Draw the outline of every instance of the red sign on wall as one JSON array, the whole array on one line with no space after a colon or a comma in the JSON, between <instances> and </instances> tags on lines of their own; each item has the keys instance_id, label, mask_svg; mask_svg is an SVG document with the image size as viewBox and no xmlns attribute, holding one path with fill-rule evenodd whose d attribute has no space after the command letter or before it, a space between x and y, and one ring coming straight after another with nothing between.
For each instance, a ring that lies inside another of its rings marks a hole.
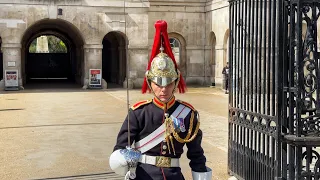
<instances>
[{"instance_id":1,"label":"red sign on wall","mask_svg":"<svg viewBox=\"0 0 320 180\"><path fill-rule=\"evenodd\" d=\"M18 87L18 71L16 70L6 70L5 73L5 86L8 87Z\"/></svg>"},{"instance_id":2,"label":"red sign on wall","mask_svg":"<svg viewBox=\"0 0 320 180\"><path fill-rule=\"evenodd\" d=\"M101 85L101 81L102 77L101 69L90 69L89 72L89 85Z\"/></svg>"}]
</instances>

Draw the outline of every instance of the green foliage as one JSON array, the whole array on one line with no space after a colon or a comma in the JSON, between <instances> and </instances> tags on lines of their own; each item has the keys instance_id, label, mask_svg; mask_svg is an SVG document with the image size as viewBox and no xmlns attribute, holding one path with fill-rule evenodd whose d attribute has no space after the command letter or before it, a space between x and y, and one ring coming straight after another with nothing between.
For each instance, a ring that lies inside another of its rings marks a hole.
<instances>
[{"instance_id":1,"label":"green foliage","mask_svg":"<svg viewBox=\"0 0 320 180\"><path fill-rule=\"evenodd\" d=\"M58 38L54 36L47 36L48 38L48 44L49 52L52 53L67 53L67 48L63 41L62 41Z\"/></svg>"},{"instance_id":2,"label":"green foliage","mask_svg":"<svg viewBox=\"0 0 320 180\"><path fill-rule=\"evenodd\" d=\"M29 49L29 53L36 53L36 39L30 44Z\"/></svg>"},{"instance_id":3,"label":"green foliage","mask_svg":"<svg viewBox=\"0 0 320 180\"><path fill-rule=\"evenodd\" d=\"M48 45L49 53L67 53L67 48L65 44L62 40L57 37L53 36L49 35L51 36L47 36L48 41ZM36 37L32 42L29 47L29 53L36 53L37 39Z\"/></svg>"}]
</instances>

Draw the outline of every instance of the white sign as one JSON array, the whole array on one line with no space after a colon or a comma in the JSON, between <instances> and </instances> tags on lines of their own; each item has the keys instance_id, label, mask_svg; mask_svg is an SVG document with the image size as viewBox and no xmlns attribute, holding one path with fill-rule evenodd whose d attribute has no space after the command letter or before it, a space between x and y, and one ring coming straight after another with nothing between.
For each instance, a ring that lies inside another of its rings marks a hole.
<instances>
[{"instance_id":1,"label":"white sign","mask_svg":"<svg viewBox=\"0 0 320 180\"><path fill-rule=\"evenodd\" d=\"M5 70L5 87L18 87L18 70Z\"/></svg>"},{"instance_id":2,"label":"white sign","mask_svg":"<svg viewBox=\"0 0 320 180\"><path fill-rule=\"evenodd\" d=\"M15 67L16 65L17 64L13 61L10 61L6 64L8 64L8 67Z\"/></svg>"},{"instance_id":3,"label":"white sign","mask_svg":"<svg viewBox=\"0 0 320 180\"><path fill-rule=\"evenodd\" d=\"M17 28L17 24L25 24L25 22L21 19L0 19L0 23L6 23L8 28Z\"/></svg>"}]
</instances>

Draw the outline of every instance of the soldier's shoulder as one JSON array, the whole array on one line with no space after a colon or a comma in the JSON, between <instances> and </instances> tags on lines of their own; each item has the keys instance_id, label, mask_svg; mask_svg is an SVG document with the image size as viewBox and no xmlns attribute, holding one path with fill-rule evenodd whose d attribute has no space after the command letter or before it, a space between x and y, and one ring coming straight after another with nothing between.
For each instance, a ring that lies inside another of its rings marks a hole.
<instances>
[{"instance_id":1,"label":"soldier's shoulder","mask_svg":"<svg viewBox=\"0 0 320 180\"><path fill-rule=\"evenodd\" d=\"M135 110L148 104L152 102L151 100L144 100L136 102L133 106L131 106L132 111L133 110Z\"/></svg>"},{"instance_id":2,"label":"soldier's shoulder","mask_svg":"<svg viewBox=\"0 0 320 180\"><path fill-rule=\"evenodd\" d=\"M181 100L177 100L179 103L184 105L188 107L194 111L195 111L197 110L193 107L195 106L193 106L189 103Z\"/></svg>"}]
</instances>

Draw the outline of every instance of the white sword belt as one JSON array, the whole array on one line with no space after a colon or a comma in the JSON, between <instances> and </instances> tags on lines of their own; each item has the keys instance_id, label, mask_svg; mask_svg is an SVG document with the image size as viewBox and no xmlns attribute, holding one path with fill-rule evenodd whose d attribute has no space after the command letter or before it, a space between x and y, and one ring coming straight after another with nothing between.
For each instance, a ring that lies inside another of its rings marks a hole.
<instances>
[{"instance_id":1,"label":"white sword belt","mask_svg":"<svg viewBox=\"0 0 320 180\"><path fill-rule=\"evenodd\" d=\"M146 137L141 140L133 145L142 153L143 153L149 150L157 145L164 140L165 136L165 124L163 124L153 132ZM159 167L180 167L179 159L178 158L174 158L162 156L151 156L143 154L140 158L138 162L153 165ZM191 110L191 109L184 105L180 104L172 114L171 116L178 118L185 118Z\"/></svg>"},{"instance_id":2,"label":"white sword belt","mask_svg":"<svg viewBox=\"0 0 320 180\"><path fill-rule=\"evenodd\" d=\"M140 151L142 153L146 152L154 147L160 143L165 139L165 124L163 124L159 127L153 132L144 138L134 144L134 147ZM180 104L172 114L171 116L178 118L183 118L183 119L188 115L191 110L191 109L184 105Z\"/></svg>"},{"instance_id":3,"label":"white sword belt","mask_svg":"<svg viewBox=\"0 0 320 180\"><path fill-rule=\"evenodd\" d=\"M162 156L151 156L143 154L140 158L139 161L141 163L153 165L159 167L180 167L179 158L174 158Z\"/></svg>"}]
</instances>

